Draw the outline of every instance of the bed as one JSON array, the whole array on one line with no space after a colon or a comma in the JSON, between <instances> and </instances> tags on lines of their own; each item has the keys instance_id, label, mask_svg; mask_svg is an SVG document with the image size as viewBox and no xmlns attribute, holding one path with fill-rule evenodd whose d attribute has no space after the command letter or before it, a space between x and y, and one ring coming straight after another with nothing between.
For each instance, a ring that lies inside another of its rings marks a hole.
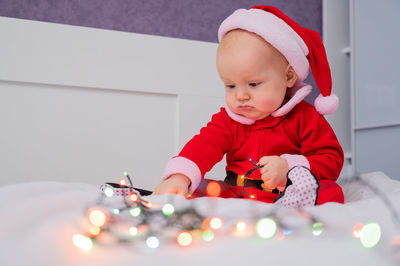
<instances>
[{"instance_id":1,"label":"bed","mask_svg":"<svg viewBox=\"0 0 400 266\"><path fill-rule=\"evenodd\" d=\"M152 247L134 238L126 242L95 242L89 251L78 247L72 241L74 234L85 234L83 221L87 220L85 212L91 206L99 205L100 186L81 183L51 182L30 182L0 186L0 209L2 216L0 223L0 265L172 265L230 265L283 263L285 265L400 265L400 226L397 214L400 210L400 182L391 179L382 172L375 172L362 175L359 182L342 181L345 198L345 205L333 203L306 208L301 211L281 208L251 200L235 199L203 198L188 200L178 195L143 196L142 200L161 206L166 203L173 203L176 210L192 209L207 218L218 217L223 221L222 227L214 230L214 237L211 241L193 238L193 242L186 246L178 244L173 236L159 235L159 246ZM240 235L231 232L237 221L246 221L248 229L252 228L255 221L252 217L270 217L273 213L280 222L288 223L293 232L283 235L277 232L273 236L266 238L254 232ZM360 239L352 235L358 232L352 228L358 223L379 225L381 234L372 247L364 247ZM324 226L314 231L310 225L310 217ZM117 203L122 197L114 196L110 206Z\"/></svg>"}]
</instances>

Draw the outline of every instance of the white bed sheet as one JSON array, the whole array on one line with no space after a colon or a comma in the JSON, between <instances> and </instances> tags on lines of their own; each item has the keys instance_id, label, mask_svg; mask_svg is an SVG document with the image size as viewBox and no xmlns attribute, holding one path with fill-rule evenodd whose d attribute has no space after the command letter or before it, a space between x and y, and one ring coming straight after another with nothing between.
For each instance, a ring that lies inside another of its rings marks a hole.
<instances>
[{"instance_id":1,"label":"white bed sheet","mask_svg":"<svg viewBox=\"0 0 400 266\"><path fill-rule=\"evenodd\" d=\"M358 183L342 183L346 201L344 205L333 203L306 208L306 212L311 214L324 224L324 232L316 237L307 230L301 230L282 240L272 239L264 240L255 235L247 238L242 238L231 235L219 235L211 242L197 241L189 247L181 247L171 242L162 244L158 249L152 250L130 245L113 245L109 246L95 245L91 251L84 251L74 246L71 240L73 234L82 233L80 224L85 217L85 207L95 202L99 194L99 187L80 183L36 182L11 185L0 187L0 265L140 265L269 265L273 264L292 265L400 265L400 246L393 244L394 238L400 236L400 232L388 210L380 199L368 188ZM272 205L247 200L230 199L203 198L187 201L178 195L147 196L146 199L155 203L163 203L173 200L178 209L191 204L202 213L212 216L216 215L222 217L226 227L240 219L246 219L255 213L266 214L275 208L281 217L294 217L293 222L302 228L302 220L297 219L292 210L276 208ZM400 182L391 179L381 172L364 174L360 177L385 192L398 213L400 211ZM378 222L382 229L382 237L377 246L369 249L363 247L352 235L352 226L357 223Z\"/></svg>"}]
</instances>

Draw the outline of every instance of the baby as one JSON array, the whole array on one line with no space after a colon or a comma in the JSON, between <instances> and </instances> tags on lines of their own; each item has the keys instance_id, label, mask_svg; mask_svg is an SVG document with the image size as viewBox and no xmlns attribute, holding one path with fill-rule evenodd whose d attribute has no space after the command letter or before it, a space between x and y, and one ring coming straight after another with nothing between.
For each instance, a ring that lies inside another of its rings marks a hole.
<instances>
[{"instance_id":1,"label":"baby","mask_svg":"<svg viewBox=\"0 0 400 266\"><path fill-rule=\"evenodd\" d=\"M221 189L219 196L224 198L235 197L253 198L265 202L296 208L330 202L344 203L342 189L335 183L340 173L343 163L343 151L333 131L323 116L335 111L338 105L338 98L331 93L332 81L324 47L318 33L302 27L274 7L266 6L256 6L248 10L239 9L223 21L218 31L219 43L216 60L218 72L225 86L225 107L215 114L207 125L185 145L180 154L169 161L161 182L154 190L154 194L173 193L184 195L206 196L206 186L210 181L202 178L226 153L227 175L224 181L218 181ZM315 108L303 100L311 92L312 86L302 83L308 74L310 66L317 85L321 93L314 102ZM244 176L247 171L254 168L250 175Z\"/></svg>"}]
</instances>

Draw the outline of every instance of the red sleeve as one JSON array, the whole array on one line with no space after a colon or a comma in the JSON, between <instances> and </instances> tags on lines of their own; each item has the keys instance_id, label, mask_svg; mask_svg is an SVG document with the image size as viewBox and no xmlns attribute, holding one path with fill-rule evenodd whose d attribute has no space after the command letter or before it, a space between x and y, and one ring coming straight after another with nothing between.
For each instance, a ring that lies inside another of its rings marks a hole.
<instances>
[{"instance_id":1,"label":"red sleeve","mask_svg":"<svg viewBox=\"0 0 400 266\"><path fill-rule=\"evenodd\" d=\"M213 115L211 120L206 126L201 129L199 134L194 136L184 147L181 151L179 155L192 161L199 167L202 177L217 163L222 160L223 157L230 147L232 142L232 134L231 127L233 123L223 108L222 107L220 112Z\"/></svg>"},{"instance_id":2,"label":"red sleeve","mask_svg":"<svg viewBox=\"0 0 400 266\"><path fill-rule=\"evenodd\" d=\"M319 114L311 105L305 104L299 109L302 109L299 127L300 153L306 157L309 162L311 172L319 179L327 179L336 181L343 166L344 157L343 155L343 151L332 128L326 120L323 115Z\"/></svg>"}]
</instances>

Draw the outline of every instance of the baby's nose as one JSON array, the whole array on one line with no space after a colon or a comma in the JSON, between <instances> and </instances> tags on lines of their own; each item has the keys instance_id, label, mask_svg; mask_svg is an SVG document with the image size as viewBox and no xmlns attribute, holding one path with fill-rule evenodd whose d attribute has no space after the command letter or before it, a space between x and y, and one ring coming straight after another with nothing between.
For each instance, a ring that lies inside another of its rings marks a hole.
<instances>
[{"instance_id":1,"label":"baby's nose","mask_svg":"<svg viewBox=\"0 0 400 266\"><path fill-rule=\"evenodd\" d=\"M250 98L249 94L246 89L244 89L238 88L236 94L236 98L241 101L244 100L248 100Z\"/></svg>"}]
</instances>

